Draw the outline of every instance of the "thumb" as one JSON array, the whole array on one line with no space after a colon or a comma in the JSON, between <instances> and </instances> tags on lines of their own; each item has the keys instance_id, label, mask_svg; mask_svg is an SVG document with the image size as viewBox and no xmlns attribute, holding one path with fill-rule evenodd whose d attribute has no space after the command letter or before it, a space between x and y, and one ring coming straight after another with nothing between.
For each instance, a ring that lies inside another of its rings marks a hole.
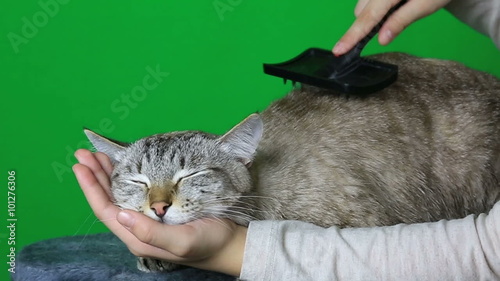
<instances>
[{"instance_id":1,"label":"thumb","mask_svg":"<svg viewBox=\"0 0 500 281\"><path fill-rule=\"evenodd\" d=\"M117 218L118 222L128 229L130 230L135 224L136 223L136 219L134 215L129 211L120 211L117 216Z\"/></svg>"},{"instance_id":2,"label":"thumb","mask_svg":"<svg viewBox=\"0 0 500 281\"><path fill-rule=\"evenodd\" d=\"M130 231L133 235L137 237L141 242L152 245L157 246L161 246L156 244L159 242L155 233L162 233L159 229L163 227L164 225L140 213L134 211L128 210L124 210L119 212L117 216L117 221Z\"/></svg>"},{"instance_id":3,"label":"thumb","mask_svg":"<svg viewBox=\"0 0 500 281\"><path fill-rule=\"evenodd\" d=\"M141 213L130 210L124 210L117 214L117 221L130 231L137 239L146 244L165 250L178 257L182 256L184 252L192 242L193 238L195 238L195 228L188 225L169 225L154 220Z\"/></svg>"}]
</instances>

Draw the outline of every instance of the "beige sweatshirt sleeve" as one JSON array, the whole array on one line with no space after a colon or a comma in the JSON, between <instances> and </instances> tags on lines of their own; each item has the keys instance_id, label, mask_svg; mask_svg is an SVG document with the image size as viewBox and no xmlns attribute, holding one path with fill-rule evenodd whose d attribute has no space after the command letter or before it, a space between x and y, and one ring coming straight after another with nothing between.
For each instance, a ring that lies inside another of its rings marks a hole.
<instances>
[{"instance_id":1,"label":"beige sweatshirt sleeve","mask_svg":"<svg viewBox=\"0 0 500 281\"><path fill-rule=\"evenodd\" d=\"M326 229L307 223L295 221L260 221L252 222L249 227L242 270L240 278L247 281L312 280L420 280L500 280L500 203L497 203L488 215L470 216L463 219L430 223L406 225L399 225L388 227L340 229L334 227Z\"/></svg>"},{"instance_id":2,"label":"beige sweatshirt sleeve","mask_svg":"<svg viewBox=\"0 0 500 281\"><path fill-rule=\"evenodd\" d=\"M500 0L452 0L445 8L452 13L456 17L480 32L490 37L498 48L500 49Z\"/></svg>"}]
</instances>

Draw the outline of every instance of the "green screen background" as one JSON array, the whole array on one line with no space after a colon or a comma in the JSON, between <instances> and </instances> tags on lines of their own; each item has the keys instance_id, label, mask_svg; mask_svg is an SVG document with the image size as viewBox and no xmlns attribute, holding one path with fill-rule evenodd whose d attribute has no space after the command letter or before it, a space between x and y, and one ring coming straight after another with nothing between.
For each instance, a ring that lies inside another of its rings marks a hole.
<instances>
[{"instance_id":1,"label":"green screen background","mask_svg":"<svg viewBox=\"0 0 500 281\"><path fill-rule=\"evenodd\" d=\"M76 162L73 153L77 148L90 147L81 129L87 127L123 141L130 141L155 133L192 129L222 133L249 114L263 109L272 101L284 95L291 88L280 80L263 74L262 62L280 62L291 58L308 47L331 48L353 21L355 1L267 1L263 0L171 1L96 1L43 0L35 1L4 1L0 6L0 91L1 141L0 240L0 268L7 270L7 171L16 170L16 248L41 240L56 237L88 234L107 231L101 222L97 222L78 186L70 168ZM412 25L389 46L383 47L373 40L365 50L365 54L398 50L420 56L457 60L469 66L500 76L500 54L490 39L476 32L443 10ZM149 82L147 91L139 91L151 69L161 71L163 76Z\"/></svg>"}]
</instances>

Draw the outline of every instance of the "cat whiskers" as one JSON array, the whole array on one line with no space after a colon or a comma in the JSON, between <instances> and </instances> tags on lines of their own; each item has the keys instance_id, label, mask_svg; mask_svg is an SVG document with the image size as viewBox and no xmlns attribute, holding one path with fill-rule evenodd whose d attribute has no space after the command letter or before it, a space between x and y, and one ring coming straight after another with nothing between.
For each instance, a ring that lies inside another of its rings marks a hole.
<instances>
[{"instance_id":1,"label":"cat whiskers","mask_svg":"<svg viewBox=\"0 0 500 281\"><path fill-rule=\"evenodd\" d=\"M228 196L216 198L204 201L205 202L209 202L219 200L229 200L236 201L242 204L246 204L250 206L253 206L251 202L242 201L242 199L264 199L259 201L267 203L269 201L279 205L279 200L275 198L267 196L249 195L236 195L234 196Z\"/></svg>"},{"instance_id":2,"label":"cat whiskers","mask_svg":"<svg viewBox=\"0 0 500 281\"><path fill-rule=\"evenodd\" d=\"M259 199L262 206L265 206L265 209L274 209L278 211L279 215L283 218L285 217L283 213L280 210L281 202L277 199L273 197L266 196L250 195L243 195L239 197L242 198L252 198ZM253 207L252 211L259 213L266 213L266 211L263 211L258 209L250 203L245 201L238 201L242 204L244 204L248 206Z\"/></svg>"},{"instance_id":3,"label":"cat whiskers","mask_svg":"<svg viewBox=\"0 0 500 281\"><path fill-rule=\"evenodd\" d=\"M80 249L81 246L87 237L89 233L92 228L97 222L101 222L103 223L109 221L116 220L116 218L112 218L101 220L97 218L95 218L92 223L87 229L87 230L84 235L77 248L77 250ZM93 214L91 211L85 220L78 229L73 235L74 236L76 236L87 222Z\"/></svg>"},{"instance_id":4,"label":"cat whiskers","mask_svg":"<svg viewBox=\"0 0 500 281\"><path fill-rule=\"evenodd\" d=\"M215 222L221 225L227 229L231 231L234 231L227 223L220 218L219 217L211 216L209 217L204 217L208 220L214 221ZM203 221L201 221L204 223L207 223Z\"/></svg>"},{"instance_id":5,"label":"cat whiskers","mask_svg":"<svg viewBox=\"0 0 500 281\"><path fill-rule=\"evenodd\" d=\"M76 236L87 222L90 218L92 216L93 212L90 212L89 214L84 221L73 235L74 236Z\"/></svg>"},{"instance_id":6,"label":"cat whiskers","mask_svg":"<svg viewBox=\"0 0 500 281\"><path fill-rule=\"evenodd\" d=\"M203 211L203 215L216 218L226 218L238 221L243 221L247 223L251 221L256 219L255 217L244 212L239 211L231 209L226 208L228 207L218 206L207 206L209 207L205 207Z\"/></svg>"},{"instance_id":7,"label":"cat whiskers","mask_svg":"<svg viewBox=\"0 0 500 281\"><path fill-rule=\"evenodd\" d=\"M251 213L264 214L268 212L259 209L255 204L252 199L259 200L260 205L267 206L263 209L272 209L279 210L280 203L278 199L271 197L267 196L251 195L236 195L234 196L229 196L210 199L203 202L203 203L207 204L218 204L227 206L228 208L241 210L244 211L249 211L246 213ZM283 219L284 215L279 211L279 214ZM257 220L257 217L252 216L253 220ZM248 198L250 200L244 200ZM261 216L264 217L264 215Z\"/></svg>"}]
</instances>

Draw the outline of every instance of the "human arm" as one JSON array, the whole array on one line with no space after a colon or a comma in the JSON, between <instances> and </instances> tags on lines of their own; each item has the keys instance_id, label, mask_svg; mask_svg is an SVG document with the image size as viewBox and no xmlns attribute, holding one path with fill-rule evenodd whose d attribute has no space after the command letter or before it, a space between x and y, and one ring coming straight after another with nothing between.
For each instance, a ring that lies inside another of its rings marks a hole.
<instances>
[{"instance_id":1,"label":"human arm","mask_svg":"<svg viewBox=\"0 0 500 281\"><path fill-rule=\"evenodd\" d=\"M477 217L469 216L464 219L429 223L385 227L340 229L333 227L326 229L307 223L292 221L272 221L252 222L249 226L241 276L242 280L419 280L500 280L500 202L487 214L482 214Z\"/></svg>"},{"instance_id":2,"label":"human arm","mask_svg":"<svg viewBox=\"0 0 500 281\"><path fill-rule=\"evenodd\" d=\"M109 229L125 243L133 254L144 257L152 257L190 266L238 276L240 272L247 229L228 220L201 219L182 225L169 225L160 223L151 219L140 213L128 210L123 211L112 203L110 189L110 182L109 177L113 168L107 156L101 153L92 153L86 150L79 150L74 154L80 163L73 166L74 173L90 205L98 219L104 223Z\"/></svg>"},{"instance_id":3,"label":"human arm","mask_svg":"<svg viewBox=\"0 0 500 281\"><path fill-rule=\"evenodd\" d=\"M500 0L452 0L446 7L446 9L459 19L478 31L490 37L493 41L498 49L500 49Z\"/></svg>"}]
</instances>

